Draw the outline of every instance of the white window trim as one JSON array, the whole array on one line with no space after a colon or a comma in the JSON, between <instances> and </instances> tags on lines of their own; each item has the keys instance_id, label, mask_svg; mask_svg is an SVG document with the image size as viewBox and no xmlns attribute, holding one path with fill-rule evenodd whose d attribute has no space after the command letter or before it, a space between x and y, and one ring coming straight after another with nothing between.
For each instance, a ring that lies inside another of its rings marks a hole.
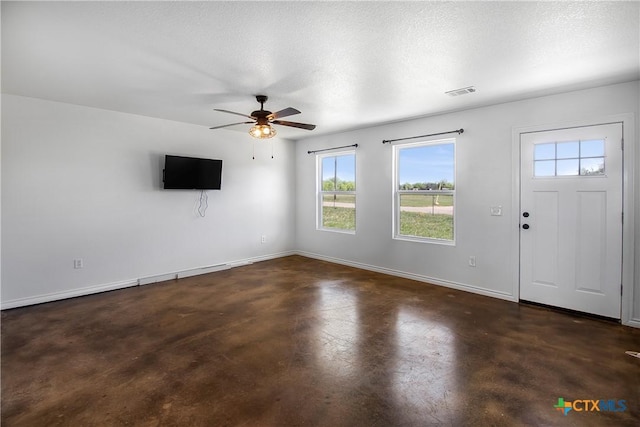
<instances>
[{"instance_id":1,"label":"white window trim","mask_svg":"<svg viewBox=\"0 0 640 427\"><path fill-rule=\"evenodd\" d=\"M392 207L392 238L395 240L450 246L456 246L457 226L457 202L456 189L443 191L439 190L398 190L400 183L398 179L399 164L399 151L404 148L433 145L453 144L454 165L453 176L455 188L457 188L457 167L456 169L457 158L456 154L457 146L455 138L448 138L444 139L423 141L393 145L393 179L392 196L393 200ZM453 194L453 236L452 240L439 239L404 235L400 234L400 194Z\"/></svg>"},{"instance_id":2,"label":"white window trim","mask_svg":"<svg viewBox=\"0 0 640 427\"><path fill-rule=\"evenodd\" d=\"M316 154L316 230L355 235L357 228L357 207L358 203L357 190L358 186L357 179L357 156L355 150L348 150L344 151L338 151L321 154ZM322 176L322 162L323 158L341 156L343 155L354 155L355 162L354 169L354 179L356 183L356 191L332 191L327 193L336 194L353 194L356 198L356 216L355 229L353 230L325 227L322 224L323 215L322 217L323 200L322 198L325 192L321 190L323 181Z\"/></svg>"}]
</instances>

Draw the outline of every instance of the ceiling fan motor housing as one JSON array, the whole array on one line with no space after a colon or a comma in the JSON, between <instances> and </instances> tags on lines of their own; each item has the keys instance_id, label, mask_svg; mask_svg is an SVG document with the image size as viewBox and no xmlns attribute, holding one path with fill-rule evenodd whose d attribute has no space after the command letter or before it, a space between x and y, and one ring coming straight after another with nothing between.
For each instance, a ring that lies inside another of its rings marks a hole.
<instances>
[{"instance_id":1,"label":"ceiling fan motor housing","mask_svg":"<svg viewBox=\"0 0 640 427\"><path fill-rule=\"evenodd\" d=\"M266 118L271 114L271 111L264 110L263 104L268 100L268 96L264 95L256 95L256 99L261 105L261 109L252 112L251 115L253 117L257 120L257 125L263 125L268 123L270 119Z\"/></svg>"}]
</instances>

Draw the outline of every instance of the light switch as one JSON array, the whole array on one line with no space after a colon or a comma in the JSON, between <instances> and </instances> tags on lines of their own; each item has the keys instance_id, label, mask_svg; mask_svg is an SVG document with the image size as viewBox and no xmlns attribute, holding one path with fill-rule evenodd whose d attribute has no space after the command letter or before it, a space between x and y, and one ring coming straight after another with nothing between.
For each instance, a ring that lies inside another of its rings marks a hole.
<instances>
[{"instance_id":1,"label":"light switch","mask_svg":"<svg viewBox=\"0 0 640 427\"><path fill-rule=\"evenodd\" d=\"M502 216L502 206L491 206L490 209L491 216Z\"/></svg>"}]
</instances>

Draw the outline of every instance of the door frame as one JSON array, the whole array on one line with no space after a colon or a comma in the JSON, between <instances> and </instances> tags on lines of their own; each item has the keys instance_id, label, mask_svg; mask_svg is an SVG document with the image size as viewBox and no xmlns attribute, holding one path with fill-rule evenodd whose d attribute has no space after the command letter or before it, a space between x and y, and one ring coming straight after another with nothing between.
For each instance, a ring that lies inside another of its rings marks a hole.
<instances>
[{"instance_id":1,"label":"door frame","mask_svg":"<svg viewBox=\"0 0 640 427\"><path fill-rule=\"evenodd\" d=\"M616 123L621 123L624 143L623 162L623 209L624 215L622 247L622 283L623 287L621 299L621 323L630 326L640 327L640 313L633 313L634 291L640 292L640 289L635 289L634 271L635 259L635 204L634 169L636 156L635 151L635 122L633 113L616 114L572 121L517 127L512 127L512 204L511 229L513 230L511 242L511 256L513 295L517 302L520 298L520 215L521 191L520 187L521 139L521 134L525 133L558 130L562 129Z\"/></svg>"}]
</instances>

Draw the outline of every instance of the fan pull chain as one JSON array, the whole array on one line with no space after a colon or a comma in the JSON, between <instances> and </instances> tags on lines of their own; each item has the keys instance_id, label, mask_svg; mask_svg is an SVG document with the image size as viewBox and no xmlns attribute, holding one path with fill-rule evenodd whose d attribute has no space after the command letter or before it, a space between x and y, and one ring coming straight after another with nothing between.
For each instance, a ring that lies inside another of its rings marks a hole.
<instances>
[{"instance_id":1,"label":"fan pull chain","mask_svg":"<svg viewBox=\"0 0 640 427\"><path fill-rule=\"evenodd\" d=\"M271 141L271 150L272 152L271 155L272 160L274 157L273 152L274 154L273 141Z\"/></svg>"},{"instance_id":2,"label":"fan pull chain","mask_svg":"<svg viewBox=\"0 0 640 427\"><path fill-rule=\"evenodd\" d=\"M255 141L253 141L252 144L252 159L255 160Z\"/></svg>"}]
</instances>

